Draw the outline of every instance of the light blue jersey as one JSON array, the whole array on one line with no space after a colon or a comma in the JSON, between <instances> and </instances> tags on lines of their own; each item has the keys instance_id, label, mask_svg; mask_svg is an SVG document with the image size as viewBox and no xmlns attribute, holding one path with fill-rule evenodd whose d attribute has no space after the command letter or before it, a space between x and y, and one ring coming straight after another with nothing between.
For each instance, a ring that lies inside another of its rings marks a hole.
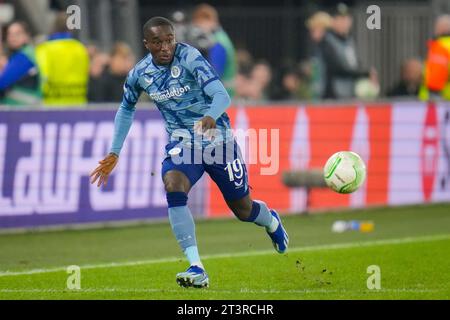
<instances>
[{"instance_id":1,"label":"light blue jersey","mask_svg":"<svg viewBox=\"0 0 450 320\"><path fill-rule=\"evenodd\" d=\"M196 48L183 43L177 43L172 63L166 66L155 64L150 53L129 72L125 85L122 106L133 110L141 93L146 92L156 105L164 118L167 132L171 141L177 140L181 136L185 145L192 147L192 143L198 147L200 142L203 147L211 143L207 140L200 141L197 137L194 143L194 123L206 115L212 116L216 121L216 126L221 134L214 141L214 145L232 139L229 117L224 111L228 105L223 106L224 103L229 104L229 98L226 94L226 102L218 101L222 106L215 106L210 92L221 91L223 87L214 69L200 53ZM220 88L216 89L218 83Z\"/></svg>"}]
</instances>

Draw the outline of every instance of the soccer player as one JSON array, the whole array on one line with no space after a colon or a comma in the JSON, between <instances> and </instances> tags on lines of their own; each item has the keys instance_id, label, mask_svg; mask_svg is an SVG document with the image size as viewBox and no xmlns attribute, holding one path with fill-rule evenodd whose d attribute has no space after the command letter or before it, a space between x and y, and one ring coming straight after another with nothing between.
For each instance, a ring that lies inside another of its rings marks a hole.
<instances>
[{"instance_id":1,"label":"soccer player","mask_svg":"<svg viewBox=\"0 0 450 320\"><path fill-rule=\"evenodd\" d=\"M154 17L147 21L143 28L144 39L143 43L150 53L138 63L129 73L125 83L123 99L115 118L115 127L112 145L109 153L91 174L91 183L98 181L97 186L106 185L109 175L117 163L123 143L132 123L136 103L141 93L145 91L153 100L163 116L170 139L166 147L166 157L162 164L162 178L164 183L168 205L168 216L174 234L190 265L187 271L176 274L176 281L180 286L201 288L209 286L209 279L200 258L196 241L194 220L187 205L188 192L206 171L220 189L228 206L240 221L252 222L265 228L277 252L282 253L286 252L288 245L288 236L277 213L261 201L252 200L249 193L247 171L238 146L230 130L230 121L225 111L230 103L229 95L214 70L197 49L183 43L176 43L174 28L170 21L162 17ZM207 161L203 158L198 161L179 161L182 156L196 156L198 150L224 161ZM200 133L202 140L195 139Z\"/></svg>"}]
</instances>

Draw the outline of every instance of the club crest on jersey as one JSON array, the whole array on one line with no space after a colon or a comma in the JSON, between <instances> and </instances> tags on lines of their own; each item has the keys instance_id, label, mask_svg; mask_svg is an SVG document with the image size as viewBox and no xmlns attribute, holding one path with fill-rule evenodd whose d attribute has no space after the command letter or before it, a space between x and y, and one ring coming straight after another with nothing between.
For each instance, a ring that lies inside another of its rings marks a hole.
<instances>
[{"instance_id":1,"label":"club crest on jersey","mask_svg":"<svg viewBox=\"0 0 450 320\"><path fill-rule=\"evenodd\" d=\"M171 76L174 78L178 78L180 76L181 72L180 68L177 66L173 66L171 69Z\"/></svg>"}]
</instances>

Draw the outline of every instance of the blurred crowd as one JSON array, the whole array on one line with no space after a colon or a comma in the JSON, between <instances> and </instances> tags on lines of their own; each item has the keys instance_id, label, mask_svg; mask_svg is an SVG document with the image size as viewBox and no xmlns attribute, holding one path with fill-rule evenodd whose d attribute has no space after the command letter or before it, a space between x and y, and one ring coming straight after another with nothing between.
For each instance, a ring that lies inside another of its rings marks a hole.
<instances>
[{"instance_id":1,"label":"blurred crowd","mask_svg":"<svg viewBox=\"0 0 450 320\"><path fill-rule=\"evenodd\" d=\"M136 62L135 56L130 47L125 42L116 42L113 47L110 53L101 52L95 44L89 44L87 47L90 60L88 92L88 100L91 102L118 102L122 101L123 85L128 72L133 68Z\"/></svg>"},{"instance_id":2,"label":"blurred crowd","mask_svg":"<svg viewBox=\"0 0 450 320\"><path fill-rule=\"evenodd\" d=\"M360 59L352 35L353 19L349 8L344 4L340 3L330 12L318 11L311 15L306 22L310 40L309 56L300 62L285 66L275 71L266 61L254 61L250 52L244 49L237 49L238 73L236 77L237 88L236 92L237 98L249 101L286 100L316 101L324 99L373 99L381 96L378 74L374 67L367 69L361 67ZM426 45L428 49L426 59L422 60L416 57L410 57L403 62L399 71L399 81L384 94L388 97L407 97L425 100L432 98L450 100L450 15L443 14L435 20L433 36Z\"/></svg>"},{"instance_id":3,"label":"blurred crowd","mask_svg":"<svg viewBox=\"0 0 450 320\"><path fill-rule=\"evenodd\" d=\"M121 102L124 81L129 71L135 64L136 58L129 45L122 42L116 42L110 52L102 52L95 43L83 44L75 38L66 25L67 14L61 12L56 15L55 22L51 33L43 39L35 41L26 22L20 21L15 21L8 25L6 29L4 46L0 56L0 102L3 104L19 106L24 105L38 105L43 103L47 106L79 105L88 102Z\"/></svg>"},{"instance_id":4,"label":"blurred crowd","mask_svg":"<svg viewBox=\"0 0 450 320\"><path fill-rule=\"evenodd\" d=\"M221 25L217 10L209 4L199 4L190 14L180 11L173 12L170 17L175 24L177 41L191 44L201 51L218 73L230 95L235 101L258 102L277 100L292 100L315 101L326 99L371 99L380 97L380 87L377 71L372 67L367 69L361 68L360 59L352 35L353 19L349 8L344 4L338 4L331 12L317 11L307 19L306 24L310 36L309 57L294 64L271 66L266 60L256 59L245 47L236 47ZM110 52L105 52L94 42L84 44L75 39L66 26L66 14L57 14L52 32L44 39L36 42L24 21L14 21L5 28L3 45L0 49L0 103L11 105L28 105L44 103L44 105L77 105L86 103L121 102L126 75L138 60L128 43L116 42ZM386 96L398 97L441 98L450 100L450 15L441 15L435 22L434 34L428 45L428 53L425 60L413 57L404 61L400 71L400 81L386 92Z\"/></svg>"}]
</instances>

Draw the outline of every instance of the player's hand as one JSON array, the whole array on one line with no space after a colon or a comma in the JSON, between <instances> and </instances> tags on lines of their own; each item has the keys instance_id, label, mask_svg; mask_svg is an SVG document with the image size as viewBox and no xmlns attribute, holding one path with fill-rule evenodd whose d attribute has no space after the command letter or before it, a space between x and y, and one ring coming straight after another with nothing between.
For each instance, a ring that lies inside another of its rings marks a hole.
<instances>
[{"instance_id":1,"label":"player's hand","mask_svg":"<svg viewBox=\"0 0 450 320\"><path fill-rule=\"evenodd\" d=\"M109 153L104 159L99 161L99 165L97 167L90 175L91 180L91 184L95 183L98 178L98 182L97 187L99 187L103 184L106 187L109 175L112 171L116 165L118 161L118 156L112 153Z\"/></svg>"},{"instance_id":2,"label":"player's hand","mask_svg":"<svg viewBox=\"0 0 450 320\"><path fill-rule=\"evenodd\" d=\"M209 138L213 138L212 133L213 135L214 130L211 130L216 128L216 123L215 119L209 116L205 116L198 121L194 124L194 131L199 134L207 133L204 135Z\"/></svg>"}]
</instances>

